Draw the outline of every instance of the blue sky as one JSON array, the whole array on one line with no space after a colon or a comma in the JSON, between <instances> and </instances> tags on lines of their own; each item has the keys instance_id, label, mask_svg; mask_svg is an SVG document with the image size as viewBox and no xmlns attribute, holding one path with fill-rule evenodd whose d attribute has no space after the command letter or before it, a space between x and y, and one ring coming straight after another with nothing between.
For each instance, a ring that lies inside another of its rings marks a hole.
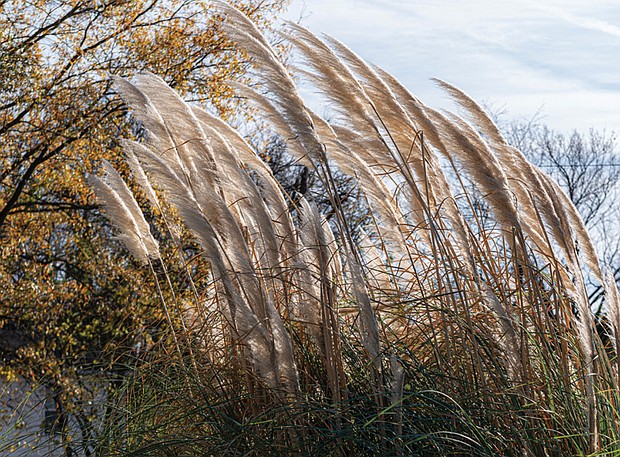
<instances>
[{"instance_id":1,"label":"blue sky","mask_svg":"<svg viewBox=\"0 0 620 457\"><path fill-rule=\"evenodd\" d=\"M620 132L620 2L594 0L459 0L293 0L285 17L293 20L301 18L301 23L317 34L324 32L342 41L368 61L377 64L397 77L415 94L431 106L452 109L444 94L429 79L436 77L458 86L477 100L498 109L505 108L511 118L531 118L540 108L545 123L553 128L566 131L575 128L584 131L592 127Z\"/></svg>"}]
</instances>

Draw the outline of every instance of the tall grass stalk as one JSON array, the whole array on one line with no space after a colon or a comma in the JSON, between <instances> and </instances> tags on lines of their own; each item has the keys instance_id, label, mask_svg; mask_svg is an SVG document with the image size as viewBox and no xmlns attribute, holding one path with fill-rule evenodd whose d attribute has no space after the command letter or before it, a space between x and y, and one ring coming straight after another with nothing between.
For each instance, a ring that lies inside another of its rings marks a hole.
<instances>
[{"instance_id":1,"label":"tall grass stalk","mask_svg":"<svg viewBox=\"0 0 620 457\"><path fill-rule=\"evenodd\" d=\"M254 149L233 129L207 112L188 106L156 75L144 74L116 85L147 134L145 143L125 143L136 181L156 206L158 190L181 220L203 250L201 267L213 280L201 288L192 283L194 302L176 310L170 321L178 355L161 359L155 348L124 388L101 444L102 452L111 455L509 455L528 456L602 455L619 447L617 350L620 327L618 291L613 281L605 278L584 225L573 205L554 182L507 143L484 111L462 91L444 82L438 82L462 107L467 119L430 109L385 71L371 66L331 37L324 42L299 25L289 24L283 35L306 62L301 73L321 90L336 114L330 122L305 107L290 75L255 26L238 10L221 3L229 37L248 54L256 71L259 89L236 86L240 95L251 101L288 145L288 151L319 178L335 210L328 222L303 195L287 195ZM142 261L159 261L158 246L127 187L108 169L109 179L96 181L96 191L132 252ZM371 211L363 233L353 233L332 174L335 169L356 179ZM607 288L609 318L594 323L588 306L585 276ZM490 213L482 218L474 194L481 193ZM173 238L182 246L188 241L174 229Z\"/></svg>"}]
</instances>

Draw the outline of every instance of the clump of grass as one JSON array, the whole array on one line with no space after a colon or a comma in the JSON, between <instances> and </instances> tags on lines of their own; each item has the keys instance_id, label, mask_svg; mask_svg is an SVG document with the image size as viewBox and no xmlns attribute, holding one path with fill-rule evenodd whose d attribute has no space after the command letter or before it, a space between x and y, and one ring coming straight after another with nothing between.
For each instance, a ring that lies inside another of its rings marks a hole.
<instances>
[{"instance_id":1,"label":"clump of grass","mask_svg":"<svg viewBox=\"0 0 620 457\"><path fill-rule=\"evenodd\" d=\"M266 164L236 131L211 114L185 104L159 77L147 73L116 84L146 132L146 143L125 142L134 176L154 205L160 204L153 188L160 191L201 247L205 262L189 264L188 271L212 278L201 286L187 281L190 302L162 292L161 298L172 328L176 355L161 360L154 349L147 363L137 368L117 400L118 413L111 416L101 451L110 455L573 455L604 453L618 444L618 294L613 281L605 279L585 227L573 205L552 180L508 145L482 109L458 88L439 82L463 107L469 121L428 108L389 74L370 66L334 38L324 42L299 25L289 24L284 36L305 61L303 74L325 94L336 114L330 123L306 108L288 72L253 24L234 8L221 4L228 34L252 59L261 91L240 86L236 89L263 113L292 155L320 179L335 211L329 223L303 195L286 195ZM130 192L110 169L107 179L93 178L100 197L137 259L166 274L153 237ZM364 233L351 234L349 215L339 204L332 169L354 177L371 211ZM594 323L587 301L585 274L607 288L609 321ZM489 218L480 219L473 192L464 182L473 182L489 209ZM178 228L171 224L181 258L184 252ZM172 281L161 280L161 289L172 288Z\"/></svg>"}]
</instances>

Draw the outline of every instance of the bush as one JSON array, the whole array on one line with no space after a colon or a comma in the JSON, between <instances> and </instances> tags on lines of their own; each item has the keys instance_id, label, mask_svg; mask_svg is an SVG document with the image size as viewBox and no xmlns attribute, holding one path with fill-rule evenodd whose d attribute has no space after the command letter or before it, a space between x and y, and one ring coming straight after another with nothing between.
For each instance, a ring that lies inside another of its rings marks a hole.
<instances>
[{"instance_id":1,"label":"bush","mask_svg":"<svg viewBox=\"0 0 620 457\"><path fill-rule=\"evenodd\" d=\"M466 111L469 121L428 108L387 73L371 67L337 41L328 38L329 45L297 25L290 24L284 35L306 62L305 75L320 88L337 111L331 124L305 108L288 73L251 22L237 10L221 5L229 36L251 57L265 95L247 87L236 86L238 93L257 105L286 144L289 153L319 178L335 213L328 223L305 196L285 194L268 167L238 133L213 115L185 104L161 79L148 73L116 84L146 132L146 143L124 142L135 180L155 206L161 206L158 190L172 208L157 213L165 217L179 244L177 252L190 273L182 299L169 292L160 296L172 330L169 346L153 347L119 397L100 452L115 455L579 455L612 451L618 440L618 368L616 356L620 312L616 285L604 275L578 212L556 183L508 144L480 107L460 90L444 82L438 82ZM110 166L103 177L91 181L130 251L154 272L162 290L174 287L156 241L129 188ZM351 233L350 214L339 204L333 169L353 177L370 210L365 230ZM607 317L594 323L588 304L585 276L607 288ZM466 181L474 183L490 211L491 221L479 219ZM186 257L184 229L200 244L202 260Z\"/></svg>"}]
</instances>

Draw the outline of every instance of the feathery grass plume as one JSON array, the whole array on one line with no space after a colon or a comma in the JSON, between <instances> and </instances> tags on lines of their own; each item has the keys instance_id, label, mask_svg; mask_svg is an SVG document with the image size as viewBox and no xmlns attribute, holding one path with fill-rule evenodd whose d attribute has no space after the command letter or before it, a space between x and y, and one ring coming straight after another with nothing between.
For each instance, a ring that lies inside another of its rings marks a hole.
<instances>
[{"instance_id":1,"label":"feathery grass plume","mask_svg":"<svg viewBox=\"0 0 620 457\"><path fill-rule=\"evenodd\" d=\"M538 205L551 227L551 233L560 246L572 270L576 276L576 295L580 311L580 318L577 325L581 332L584 352L589 360L592 355L592 344L590 312L581 270L572 245L572 235L571 225L582 226L578 233L582 234L586 248L586 261L597 279L605 289L605 281L602 275L589 235L580 221L577 211L570 199L564 197L561 205L554 205L549 203L549 195L538 178L543 172L538 170L537 176L531 171L533 166L527 163L523 154L513 148L509 147L498 129L478 104L456 87L442 81L436 80L440 86L447 90L469 113L476 126L489 138L506 170L516 174L517 179L509 179L509 183L514 182L511 188L525 211L521 211L523 225L526 233L530 235L542 254L553 260L552 247L542 239L545 235L538 230L532 230L535 226L535 218L532 213L537 210L531 205L529 196L524 189L526 182L534 183L533 193L542 198L537 199ZM559 221L558 213L552 209L556 206L564 215L568 206L573 214L577 215L573 224ZM562 268L558 272L564 276L568 288L571 284Z\"/></svg>"},{"instance_id":2,"label":"feathery grass plume","mask_svg":"<svg viewBox=\"0 0 620 457\"><path fill-rule=\"evenodd\" d=\"M279 257L279 245L271 215L257 186L244 169L239 156L226 139L217 129L204 125L205 130L209 135L213 154L216 159L221 173L220 182L221 192L230 209L234 209L237 221L243 219L246 225L255 233L251 238L261 244L253 247L258 250L256 256L257 264L268 270L279 270L281 261Z\"/></svg>"},{"instance_id":3,"label":"feathery grass plume","mask_svg":"<svg viewBox=\"0 0 620 457\"><path fill-rule=\"evenodd\" d=\"M434 149L450 161L456 170L453 160L441 138L437 129L424 110L424 105L395 78L380 68L375 67L375 71L394 96L405 110L410 119L422 133L422 144L427 145L426 150L432 162L432 168L435 169L440 183L436 191L440 195L439 199L455 235L456 246L460 254L467 260L466 265L472 275L476 276L476 269L469 239L469 230L452 194L447 179L434 155Z\"/></svg>"},{"instance_id":4,"label":"feathery grass plume","mask_svg":"<svg viewBox=\"0 0 620 457\"><path fill-rule=\"evenodd\" d=\"M223 27L229 38L243 47L244 51L253 58L254 65L261 71L260 79L269 90L271 101L283 117L287 120L299 142L306 151L308 158L313 162L314 168L325 185L331 204L336 208L340 206L329 167L325 155L324 147L317 135L308 112L300 96L292 79L269 44L252 22L238 10L218 0L215 2L220 10L226 14L227 19ZM343 233L348 233L348 227L342 219L340 211L336 211L336 216Z\"/></svg>"},{"instance_id":5,"label":"feathery grass plume","mask_svg":"<svg viewBox=\"0 0 620 457\"><path fill-rule=\"evenodd\" d=\"M371 361L379 371L381 370L380 357L380 341L379 328L376 316L370 302L370 298L366 288L361 269L357 259L350 255L346 262L347 270L351 277L351 287L353 291L356 304L359 310L362 338L362 342L368 353Z\"/></svg>"},{"instance_id":6,"label":"feathery grass plume","mask_svg":"<svg viewBox=\"0 0 620 457\"><path fill-rule=\"evenodd\" d=\"M508 175L508 182L512 184L511 189L517 197L519 204L528 209L521 213L526 219L530 228L534 226L536 218L533 213L539 211L550 228L554 240L560 247L566 259L575 271L579 268L575 263L573 249L568 246L572 237L570 227L560 217L550 203L550 198L539 178L541 171L535 172L533 169L534 165L530 163L522 152L508 145L498 128L486 113L483 108L460 89L442 80L434 79L437 84L448 92L467 112L471 121L488 139L491 148L498 154L500 161ZM538 248L545 247L541 252L552 258L542 239L543 234L537 229L533 234ZM535 195L535 202L531 201L530 195ZM546 228L541 227L542 232ZM534 203L538 206L533 208Z\"/></svg>"},{"instance_id":7,"label":"feathery grass plume","mask_svg":"<svg viewBox=\"0 0 620 457\"><path fill-rule=\"evenodd\" d=\"M560 214L565 215L569 227L571 227L574 238L574 244L573 249L581 255L589 269L594 273L596 278L600 280L603 285L605 283L604 278L594 244L582 218L575 206L570 199L557 183L549 176L540 170L537 170L540 178L548 189L548 194L554 203L554 207L563 209Z\"/></svg>"},{"instance_id":8,"label":"feathery grass plume","mask_svg":"<svg viewBox=\"0 0 620 457\"><path fill-rule=\"evenodd\" d=\"M170 219L164 214L164 210L155 189L152 185L150 180L136 155L136 151L147 147L142 143L124 139L121 143L125 159L133 173L134 178L147 197L151 205L163 216L166 227L177 246L181 245L181 230L180 226Z\"/></svg>"},{"instance_id":9,"label":"feathery grass plume","mask_svg":"<svg viewBox=\"0 0 620 457\"><path fill-rule=\"evenodd\" d=\"M462 107L466 109L471 121L479 128L483 135L487 137L491 144L500 145L506 145L506 142L498 127L495 124L488 116L482 107L460 89L453 85L437 78L433 78L436 84L450 94L454 100L458 102Z\"/></svg>"},{"instance_id":10,"label":"feathery grass plume","mask_svg":"<svg viewBox=\"0 0 620 457\"><path fill-rule=\"evenodd\" d=\"M199 154L207 154L210 163L214 161L210 147L200 146L198 151L192 151L194 145L189 146L191 141L204 145L206 136L190 109L177 95L161 95L167 92L174 93L162 80L148 75L138 79L147 92L157 92L162 106L157 107L153 101L149 99L150 102L160 114L168 108L175 112L180 123L191 126L192 133L199 136L188 137L186 132L176 139L177 129L168 126L178 119L167 116L163 120L174 144L183 144L183 147L176 147L177 151L183 151L180 157L186 168L194 168L186 185L173 168L174 160L169 160L165 154L158 157L145 148L138 152L138 158L144 160L148 171L156 175L164 190L168 191L177 207L189 206L205 215L205 220L209 220L213 227L216 227L222 236L220 243L231 245L237 243L235 249L229 249L233 256L228 258L240 271L250 272L251 268L247 246L240 228L222 196L216 179L199 179L208 178L213 170L198 170L192 154L196 156L196 160L203 160ZM143 123L147 123L144 116L148 117L149 113L135 116ZM178 106L172 110L171 105L183 105L184 109ZM154 89L147 89L150 84L154 85Z\"/></svg>"},{"instance_id":11,"label":"feathery grass plume","mask_svg":"<svg viewBox=\"0 0 620 457\"><path fill-rule=\"evenodd\" d=\"M271 306L265 303L266 297L262 294L256 278L252 273L247 246L239 229L231 220L224 221L220 220L218 225L214 226L212 220L221 218L228 219L223 207L210 206L209 210L220 209L217 213L210 212L208 219L205 210L189 201L177 207L182 218L200 242L204 249L204 255L211 261L217 278L223 285L229 308L227 314L240 343L247 346L254 365L264 381L277 392L283 388L286 394L295 397L297 389L297 376L291 361L290 343L280 330L281 324L279 317L274 314ZM210 196L215 199L214 192Z\"/></svg>"},{"instance_id":12,"label":"feathery grass plume","mask_svg":"<svg viewBox=\"0 0 620 457\"><path fill-rule=\"evenodd\" d=\"M342 144L347 150L354 151L360 158L372 171L378 181L383 181L387 187L395 188L398 192L393 192L390 198L398 218L405 220L400 225L398 233L384 235L394 241L396 246L402 243L398 238L410 241L415 240L428 246L432 245L427 228L427 219L424 204L420 198L402 197L402 195L411 190L403 181L399 165L393 162L390 158L382 159L380 155L374 153L386 147L377 136L366 136L348 128L334 124L329 124L330 128L336 133L338 142ZM417 230L412 230L413 226Z\"/></svg>"},{"instance_id":13,"label":"feathery grass plume","mask_svg":"<svg viewBox=\"0 0 620 457\"><path fill-rule=\"evenodd\" d=\"M514 161L510 158L499 155L495 164L500 167L506 178L505 183L507 188L507 192L513 196L515 208L518 212L520 227L523 231L529 237L541 254L548 258L553 258L551 248L542 232L543 229L538 222L537 213L531 202L530 196L524 187L524 181L516 181L508 177L510 173L515 173L518 177L520 172L514 168ZM482 151L486 149L488 154L496 153L496 151L491 151L490 146L471 126L458 117L454 117L453 122L458 125L461 131L474 146L477 150Z\"/></svg>"},{"instance_id":14,"label":"feathery grass plume","mask_svg":"<svg viewBox=\"0 0 620 457\"><path fill-rule=\"evenodd\" d=\"M199 108L193 107L194 113L205 128L210 128L220 132L230 144L243 163L258 175L261 183L261 193L264 198L273 218L273 223L284 251L284 258L293 260L294 244L294 229L292 219L288 211L288 205L284 197L284 192L281 185L275 178L270 168L259 156L240 134L222 120Z\"/></svg>"},{"instance_id":15,"label":"feathery grass plume","mask_svg":"<svg viewBox=\"0 0 620 457\"><path fill-rule=\"evenodd\" d=\"M296 24L288 23L290 32L283 34L304 56L307 63L315 70L317 74L305 73L308 78L334 103L341 114L342 119L346 121L349 128L366 141L371 141L374 147L372 153L379 156L379 162L396 163L395 171L407 170L405 174L410 173L409 168L401 163L402 159L395 155L387 141L386 129L377 116L376 111L360 84L351 71L334 53L329 47L306 29ZM424 217L422 210L413 212L421 222ZM413 185L412 193L419 197L419 190ZM345 138L341 139L346 142Z\"/></svg>"},{"instance_id":16,"label":"feathery grass plume","mask_svg":"<svg viewBox=\"0 0 620 457\"><path fill-rule=\"evenodd\" d=\"M324 162L324 155L322 146L315 134L310 117L292 79L265 38L254 24L245 15L235 8L219 0L214 0L215 5L227 16L223 28L229 38L237 44L241 46L246 53L253 58L252 62L260 72L260 80L268 89L273 101L280 112L284 116L306 150L308 157L313 161L319 163Z\"/></svg>"},{"instance_id":17,"label":"feathery grass plume","mask_svg":"<svg viewBox=\"0 0 620 457\"><path fill-rule=\"evenodd\" d=\"M406 165L402 171L405 178L414 179L408 175L411 168L414 172L417 180L424 181L426 185L420 188L428 206L433 207L447 198L444 192L449 189L434 154L424 149L423 138L420 132L412 122L404 108L395 97L390 88L371 67L345 45L331 37L326 37L327 40L353 72L357 75L372 106L375 113L394 146L399 161Z\"/></svg>"},{"instance_id":18,"label":"feathery grass plume","mask_svg":"<svg viewBox=\"0 0 620 457\"><path fill-rule=\"evenodd\" d=\"M316 73L302 72L306 77L310 79L335 106L340 113L343 120L347 122L349 128L356 129L381 138L378 124L372 111L372 107L362 88L351 72L326 44L313 34L300 25L288 22L288 30L281 32L282 36L296 48L304 57L306 62Z\"/></svg>"},{"instance_id":19,"label":"feathery grass plume","mask_svg":"<svg viewBox=\"0 0 620 457\"><path fill-rule=\"evenodd\" d=\"M266 273L256 274L261 290L264 296L267 319L274 342L275 353L287 381L286 385L296 387L289 394L297 393L297 375L293 359L291 343L276 306L276 293L281 292L286 288L282 265L285 260L280 257L280 249L271 215L263 200L259 190L246 171L242 169L239 157L229 146L228 142L217 130L207 127L215 157L221 174L219 186L229 209L235 209L235 217L237 224L250 230L246 236L251 244L253 269ZM283 307L287 308L287 303L283 303Z\"/></svg>"},{"instance_id":20,"label":"feathery grass plume","mask_svg":"<svg viewBox=\"0 0 620 457\"><path fill-rule=\"evenodd\" d=\"M338 245L334 231L326 218L322 218L321 225L323 231L323 235L327 249L329 253L330 265L330 273L336 282L340 280L343 276L343 265L341 257L341 250Z\"/></svg>"},{"instance_id":21,"label":"feathery grass plume","mask_svg":"<svg viewBox=\"0 0 620 457\"><path fill-rule=\"evenodd\" d=\"M144 170L133 151L137 148L141 148L146 147L141 143L129 140L122 140L121 143L125 157L126 162L128 163L136 181L142 189L147 197L151 205L156 208L160 208L161 206L159 199L157 196L156 192Z\"/></svg>"},{"instance_id":22,"label":"feathery grass plume","mask_svg":"<svg viewBox=\"0 0 620 457\"><path fill-rule=\"evenodd\" d=\"M174 141L168 128L161 114L146 95L135 85L123 78L113 76L112 78L114 87L124 101L132 107L132 111L134 115L140 122L150 145L156 150L169 155L173 158L169 164L178 176L184 179L186 185L190 180L190 175L186 165L180 157Z\"/></svg>"},{"instance_id":23,"label":"feathery grass plume","mask_svg":"<svg viewBox=\"0 0 620 457\"><path fill-rule=\"evenodd\" d=\"M422 171L418 171L423 164L424 158L419 152L419 142L418 131L412 124L406 112L392 94L390 89L381 79L369 65L364 62L361 58L341 42L329 36L325 36L325 40L329 43L334 50L336 55L346 64L349 70L355 76L367 99L376 119L382 126L404 163L411 165L421 179L426 174Z\"/></svg>"},{"instance_id":24,"label":"feathery grass plume","mask_svg":"<svg viewBox=\"0 0 620 457\"><path fill-rule=\"evenodd\" d=\"M511 165L515 166L515 161L522 157L512 156L497 128L487 117L479 106L460 91L453 86L440 82L470 113L473 120L483 133L488 136L492 143L499 152L502 160L493 160L493 154L483 140L465 123L454 117L454 121L459 126L459 130L468 135L468 140L474 143L472 150L486 152L486 156L491 158L491 172L487 176L491 175L500 177L504 174L499 172L504 164L504 170ZM530 212L534 209L528 204L530 199L521 189L522 183L517 183L513 186L508 185L510 181L503 178L504 195L508 195L508 188L514 193L522 206L529 207L529 211L519 213L509 205L503 204L495 206L496 215L500 221L524 230L531 236L541 252L549 258L553 257L544 236L534 223L536 217ZM591 323L589 321L589 311L584 303L583 289L578 286L577 300L582 318L577 320L577 325L580 330L580 340L586 361L586 365L590 366L592 351ZM504 326L510 323L502 307L498 307L498 302L490 296L492 305L500 317L500 322ZM591 382L586 381L590 404L594 400ZM448 123L444 116L433 116L443 122L443 132L448 131ZM509 218L502 220L504 216L501 212L502 207L510 211ZM495 185L488 187L488 180L484 190L492 192ZM572 255L565 249L567 260L571 259ZM486 182L478 176L475 182L480 183ZM596 420L591 418L591 430L596 430L592 422ZM507 326L507 335L514 334ZM410 99L411 103L416 108L415 99ZM559 241L565 245L567 241L563 239ZM593 412L595 406L591 405L589 409ZM488 201L494 201L487 195ZM470 173L475 170L470 166ZM509 199L504 198L504 202L509 202ZM559 232L556 225L556 234ZM580 271L576 275L581 276ZM550 216L549 210L546 215ZM519 168L515 171L519 173Z\"/></svg>"},{"instance_id":25,"label":"feathery grass plume","mask_svg":"<svg viewBox=\"0 0 620 457\"><path fill-rule=\"evenodd\" d=\"M462 130L463 125L457 125L439 112L427 108L428 115L436 125L443 142L450 147L450 154L456 157L459 162L482 190L493 211L496 218L508 235L514 229L521 230L520 218L517 210L504 172L495 155L483 144L473 144L465 131Z\"/></svg>"},{"instance_id":26,"label":"feathery grass plume","mask_svg":"<svg viewBox=\"0 0 620 457\"><path fill-rule=\"evenodd\" d=\"M111 222L121 233L116 237L122 241L134 257L144 264L148 264L151 259L159 259L159 244L153 237L148 224L132 193L116 170L106 161L104 161L105 174L101 177L90 175L89 178L91 185L94 189L98 199L104 206Z\"/></svg>"},{"instance_id":27,"label":"feathery grass plume","mask_svg":"<svg viewBox=\"0 0 620 457\"><path fill-rule=\"evenodd\" d=\"M381 232L404 252L405 248L401 234L401 228L405 223L402 213L393 202L393 196L383 181L374 173L366 162L358 156L356 151L345 146L340 140L330 124L315 113L310 111L316 129L325 146L328 159L334 162L341 172L357 179L369 203L380 217L386 229Z\"/></svg>"},{"instance_id":28,"label":"feathery grass plume","mask_svg":"<svg viewBox=\"0 0 620 457\"><path fill-rule=\"evenodd\" d=\"M326 220L320 214L315 204L309 203L307 199L302 196L299 200L300 224L298 231L298 235L304 250L311 252L314 259L310 268L313 268L317 279L324 275L329 283L335 285L335 282L340 279L336 274L341 272L342 268L340 264L339 254L334 249L335 240Z\"/></svg>"},{"instance_id":29,"label":"feathery grass plume","mask_svg":"<svg viewBox=\"0 0 620 457\"><path fill-rule=\"evenodd\" d=\"M606 276L607 283L607 287L606 289L607 293L606 297L607 315L610 325L613 338L612 343L614 347L616 355L620 353L620 293L614 277L612 273L608 272ZM617 385L620 385L620 370L617 363L616 364Z\"/></svg>"},{"instance_id":30,"label":"feathery grass plume","mask_svg":"<svg viewBox=\"0 0 620 457\"><path fill-rule=\"evenodd\" d=\"M270 336L252 308L247 302L237 283L241 279L226 265L225 254L220 253L222 249L216 232L200 209L195 206L187 204L179 207L179 211L184 221L192 231L204 249L204 254L211 263L217 280L221 282L228 302L229 310L226 314L242 342L247 344L257 366L256 367L269 385L274 388L280 388L278 375L273 366L273 352Z\"/></svg>"},{"instance_id":31,"label":"feathery grass plume","mask_svg":"<svg viewBox=\"0 0 620 457\"><path fill-rule=\"evenodd\" d=\"M283 35L304 55L307 64L315 70L316 74L305 72L306 76L333 102L350 129L366 141L371 140L375 146L371 152L379 156L379 160L396 165L393 170L401 173L410 187L411 193L417 201L412 201L414 209L412 213L421 224L424 219L424 200L411 175L411 170L402 157L394 148L389 132L379 116L375 107L352 72L336 55L327 45L306 29L296 24L288 23L289 31Z\"/></svg>"},{"instance_id":32,"label":"feathery grass plume","mask_svg":"<svg viewBox=\"0 0 620 457\"><path fill-rule=\"evenodd\" d=\"M104 161L105 174L101 177L90 175L89 180L98 198L104 206L110 220L121 232L118 238L123 242L130 253L144 265L148 265L155 276L153 261L161 261L158 242L154 238L141 210L132 193L120 175L108 162ZM157 277L155 277L158 292L174 341L179 357L182 353L179 338L174 328L171 314L167 303L162 293Z\"/></svg>"},{"instance_id":33,"label":"feathery grass plume","mask_svg":"<svg viewBox=\"0 0 620 457\"><path fill-rule=\"evenodd\" d=\"M378 181L383 181L388 188L400 189L404 186L399 167L391 158L382 158L380 154L376 154L376 151L386 148L381 139L375 136L368 136L343 126L330 122L329 127L336 135L337 141L343 145L347 150L353 151L372 171ZM409 220L400 226L400 230L412 235L408 229L412 225L420 227L425 227L424 210L419 200L407 200L405 206L399 196L399 192L391 192L390 200L396 209L396 214L405 217L407 207ZM424 232L421 236L427 236Z\"/></svg>"},{"instance_id":34,"label":"feathery grass plume","mask_svg":"<svg viewBox=\"0 0 620 457\"><path fill-rule=\"evenodd\" d=\"M501 331L501 335L498 342L502 348L502 351L508 359L507 368L512 379L520 379L524 373L524 368L522 364L524 356L517 332L517 328L520 326L514 313L508 310L505 305L497 296L493 290L484 281L481 285L483 293L483 302L489 306L494 311L497 316Z\"/></svg>"},{"instance_id":35,"label":"feathery grass plume","mask_svg":"<svg viewBox=\"0 0 620 457\"><path fill-rule=\"evenodd\" d=\"M563 210L559 214L547 190L547 187L541 180L539 176L542 171L537 169L534 165L530 163L522 152L509 146L505 145L500 147L507 150L511 158L511 169L516 170L515 187L522 186L524 189L527 185L531 211L535 211L541 215L544 223L541 227L542 234L548 234L560 249L562 254L571 267L571 269L577 269L578 267L575 262L574 250L571 245L572 235L572 231L566 218L562 216ZM523 196L521 201L528 200L527 196Z\"/></svg>"},{"instance_id":36,"label":"feathery grass plume","mask_svg":"<svg viewBox=\"0 0 620 457\"><path fill-rule=\"evenodd\" d=\"M388 269L391 264L390 259L384 260L384 257L368 234L362 230L358 244L363 262L365 275L367 284L371 293L378 296L373 297L373 307L376 311L389 310L399 306L399 302L394 300L394 295L399 295L395 292L396 286L394 279L395 273L390 273Z\"/></svg>"},{"instance_id":37,"label":"feathery grass plume","mask_svg":"<svg viewBox=\"0 0 620 457\"><path fill-rule=\"evenodd\" d=\"M183 166L189 173L189 183L205 180L213 187L218 187L218 178L215 161L204 132L189 106L182 100L180 96L167 85L163 79L150 73L143 73L136 76L133 82L134 86L144 94L158 111L160 116L163 121L174 146L174 150Z\"/></svg>"},{"instance_id":38,"label":"feathery grass plume","mask_svg":"<svg viewBox=\"0 0 620 457\"><path fill-rule=\"evenodd\" d=\"M263 73L260 78L269 89L272 101L279 112L288 122L299 141L307 153L325 186L332 204L336 209L340 206L329 167L325 155L324 147L317 135L310 116L302 100L299 96L293 81L284 67L277 58L276 54L257 28L247 17L234 8L217 0L218 7L226 14L228 20L224 23L224 29L229 37L238 44L244 46L244 51L254 58L254 63ZM342 219L340 210L335 212L340 226L344 233L348 232L347 224ZM348 242L353 243L349 235Z\"/></svg>"},{"instance_id":39,"label":"feathery grass plume","mask_svg":"<svg viewBox=\"0 0 620 457\"><path fill-rule=\"evenodd\" d=\"M273 227L273 235L269 229L268 251L269 263L260 267L272 279L278 279L281 285L274 290L268 286L265 287L281 297L277 301L278 307L309 325L310 333L315 334L321 328L320 315L320 306L317 301L318 293L312 292L313 281L309 275L308 264L304 256L302 247L298 246L292 219L280 185L276 180L268 166L262 161L258 155L236 131L222 121L205 111L195 108L195 113L204 126L205 130L225 143L223 147L240 160L257 174L261 183L261 190L257 189L245 172L238 168L235 173L245 175L238 178L237 182L230 182L229 186L238 187L240 182L244 182L252 191L253 197L249 200L240 196L232 201L244 201L251 204L244 214L252 214L254 205L261 209L264 204L261 198L265 199L267 214L259 209L262 222L257 221L256 229L259 237L264 236L265 227Z\"/></svg>"},{"instance_id":40,"label":"feathery grass plume","mask_svg":"<svg viewBox=\"0 0 620 457\"><path fill-rule=\"evenodd\" d=\"M584 354L584 361L587 372L585 382L588 399L588 413L591 449L598 447L599 435L597 401L594 384L597 380L593 377L597 370L595 356L594 326L582 270L577 259L573 274L575 286L575 301L577 302L578 314L575 318L580 337L580 345ZM595 275L602 283L603 288L607 289L608 284L604 279L592 241L576 208L563 191L551 177L539 170L539 176L551 190L549 194L554 201L554 206L567 214L571 222L570 226L575 236L575 251L578 249L577 244L582 243L586 264ZM579 258L575 252L574 260Z\"/></svg>"},{"instance_id":41,"label":"feathery grass plume","mask_svg":"<svg viewBox=\"0 0 620 457\"><path fill-rule=\"evenodd\" d=\"M333 401L338 402L342 401L346 395L342 388L345 382L340 339L341 331L338 311L336 279L330 273L336 272L341 267L333 267L333 263L338 261L328 245L331 240L326 236L326 232L316 206L309 204L305 198L301 196L300 203L301 226L299 233L301 241L300 245L305 247L305 256L308 261L307 267L312 276L308 277L304 275L301 285L311 286L306 289L311 295L308 307L300 306L301 318L315 325L308 330L318 339L322 355L325 362L329 389ZM312 287L312 282L316 283L319 287Z\"/></svg>"},{"instance_id":42,"label":"feathery grass plume","mask_svg":"<svg viewBox=\"0 0 620 457\"><path fill-rule=\"evenodd\" d=\"M245 98L259 110L264 118L269 120L270 125L274 132L285 140L287 144L287 149L300 164L306 166L311 169L316 169L316 163L312 161L299 138L293 130L285 116L267 97L259 93L255 90L243 84L233 82L229 84L234 88L237 95Z\"/></svg>"}]
</instances>

